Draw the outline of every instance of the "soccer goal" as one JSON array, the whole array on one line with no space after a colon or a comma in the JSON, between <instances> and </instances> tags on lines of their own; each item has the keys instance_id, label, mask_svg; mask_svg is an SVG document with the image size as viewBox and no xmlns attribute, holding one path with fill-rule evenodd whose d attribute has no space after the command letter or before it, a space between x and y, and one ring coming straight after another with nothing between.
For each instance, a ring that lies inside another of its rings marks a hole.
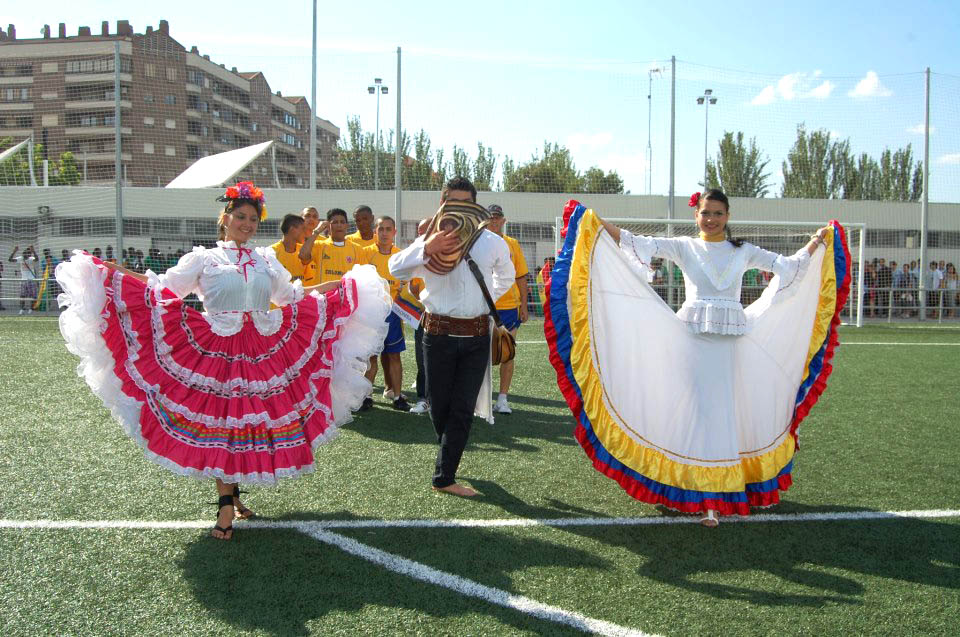
<instances>
[{"instance_id":1,"label":"soccer goal","mask_svg":"<svg viewBox=\"0 0 960 637\"><path fill-rule=\"evenodd\" d=\"M765 221L730 220L729 224L733 235L768 250L789 255L806 245L812 233L824 224L813 222ZM866 224L860 223L843 224L852 259L850 295L841 313L842 324L862 326L863 295L859 293L863 286L864 257L864 239L866 235ZM696 236L698 231L694 219L670 220L660 219L604 218L608 221L632 233L650 236ZM675 310L684 302L685 294L681 270L673 262L661 259L654 259L649 277L650 283L662 298ZM744 274L741 301L745 307L757 299L769 282L765 272L749 271ZM557 217L555 221L555 242L558 253L562 242L563 218Z\"/></svg>"}]
</instances>

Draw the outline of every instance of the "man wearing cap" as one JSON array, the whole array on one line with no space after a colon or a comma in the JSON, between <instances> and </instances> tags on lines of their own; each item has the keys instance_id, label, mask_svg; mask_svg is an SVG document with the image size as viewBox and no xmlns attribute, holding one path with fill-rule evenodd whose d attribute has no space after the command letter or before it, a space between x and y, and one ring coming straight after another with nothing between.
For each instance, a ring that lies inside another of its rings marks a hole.
<instances>
[{"instance_id":1,"label":"man wearing cap","mask_svg":"<svg viewBox=\"0 0 960 637\"><path fill-rule=\"evenodd\" d=\"M488 228L503 238L509 248L511 260L515 269L515 283L496 303L496 308L505 327L516 337L519 326L528 319L527 295L528 291L527 279L528 269L524 254L517 240L504 234L505 217L501 205L492 204L487 208L491 215ZM496 413L511 414L512 412L507 399L515 367L515 359L500 365L499 393L494 409Z\"/></svg>"},{"instance_id":2,"label":"man wearing cap","mask_svg":"<svg viewBox=\"0 0 960 637\"><path fill-rule=\"evenodd\" d=\"M425 310L423 318L423 351L431 417L440 445L432 480L434 490L464 497L476 496L477 492L456 482L455 477L469 434L475 410L490 411L488 362L490 358L489 308L478 283L462 254L445 268L439 266L463 241L454 222L441 221L438 216L436 226L416 239L409 247L391 256L388 263L390 272L396 279L407 280L420 276L425 284L420 298ZM494 233L482 229L471 235L469 254L476 263L492 298L497 299L512 285L515 275L508 248L502 239ZM470 181L461 176L446 182L441 195L441 205L457 202L476 202L476 189ZM478 223L478 214L468 219Z\"/></svg>"}]
</instances>

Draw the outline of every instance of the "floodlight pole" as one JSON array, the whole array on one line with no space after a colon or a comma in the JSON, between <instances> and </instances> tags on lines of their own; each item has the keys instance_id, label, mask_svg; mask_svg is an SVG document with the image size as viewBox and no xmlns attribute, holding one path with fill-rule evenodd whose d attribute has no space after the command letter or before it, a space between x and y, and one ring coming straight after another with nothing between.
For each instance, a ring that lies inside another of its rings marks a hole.
<instances>
[{"instance_id":1,"label":"floodlight pole","mask_svg":"<svg viewBox=\"0 0 960 637\"><path fill-rule=\"evenodd\" d=\"M924 282L927 265L926 261L927 255L927 242L929 175L930 94L930 69L928 66L925 71L925 106L924 139L923 186L923 191L921 203L920 261L918 287L920 299L919 308L919 320L923 322L926 318L926 292Z\"/></svg>"},{"instance_id":2,"label":"floodlight pole","mask_svg":"<svg viewBox=\"0 0 960 637\"><path fill-rule=\"evenodd\" d=\"M402 225L401 206L402 184L402 157L401 134L402 130L401 123L401 103L400 99L401 91L401 48L397 46L397 67L396 90L396 132L395 155L395 223L398 233L398 237L402 238Z\"/></svg>"},{"instance_id":3,"label":"floodlight pole","mask_svg":"<svg viewBox=\"0 0 960 637\"><path fill-rule=\"evenodd\" d=\"M705 130L704 153L704 170L703 187L705 191L708 186L708 135L708 119L709 105L717 103L717 98L712 96L712 89L706 89L702 96L697 97L697 104L705 105Z\"/></svg>"},{"instance_id":4,"label":"floodlight pole","mask_svg":"<svg viewBox=\"0 0 960 637\"><path fill-rule=\"evenodd\" d=\"M648 195L652 194L652 144L651 140L652 124L652 77L654 73L661 74L663 70L659 67L648 69L648 131L646 167L647 171L647 186L646 190Z\"/></svg>"},{"instance_id":5,"label":"floodlight pole","mask_svg":"<svg viewBox=\"0 0 960 637\"><path fill-rule=\"evenodd\" d=\"M311 107L310 136L309 157L310 167L309 174L310 183L309 187L311 190L316 189L317 171L317 140L316 121L318 109L317 106L317 0L313 0L312 43Z\"/></svg>"},{"instance_id":6,"label":"floodlight pole","mask_svg":"<svg viewBox=\"0 0 960 637\"><path fill-rule=\"evenodd\" d=\"M375 140L375 162L374 189L379 191L379 158L380 150L379 127L379 104L380 94L388 94L388 87L382 84L382 78L375 78L374 85L368 87L368 93L376 95L376 117Z\"/></svg>"}]
</instances>

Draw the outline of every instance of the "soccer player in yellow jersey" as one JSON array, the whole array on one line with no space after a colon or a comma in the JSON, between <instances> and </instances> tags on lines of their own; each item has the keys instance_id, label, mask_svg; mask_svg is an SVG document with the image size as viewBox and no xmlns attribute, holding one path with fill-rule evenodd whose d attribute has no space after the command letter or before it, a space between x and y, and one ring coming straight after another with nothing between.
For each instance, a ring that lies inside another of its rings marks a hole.
<instances>
[{"instance_id":1,"label":"soccer player in yellow jersey","mask_svg":"<svg viewBox=\"0 0 960 637\"><path fill-rule=\"evenodd\" d=\"M354 222L357 228L356 232L347 235L346 239L355 243L362 248L377 245L378 239L374 226L374 216L371 208L366 205L359 205L354 212Z\"/></svg>"},{"instance_id":2,"label":"soccer player in yellow jersey","mask_svg":"<svg viewBox=\"0 0 960 637\"><path fill-rule=\"evenodd\" d=\"M270 246L274 251L278 260L290 274L291 281L304 280L305 266L299 258L299 251L302 245L306 226L302 218L294 214L286 214L282 220L280 229L283 235L282 240Z\"/></svg>"},{"instance_id":3,"label":"soccer player in yellow jersey","mask_svg":"<svg viewBox=\"0 0 960 637\"><path fill-rule=\"evenodd\" d=\"M346 211L333 207L326 215L330 236L329 240L320 240L320 234L323 224L318 225L311 235L306 238L299 252L301 263L313 265L312 278L304 284L311 285L338 280L359 261L359 248L352 242L344 240L348 226Z\"/></svg>"},{"instance_id":4,"label":"soccer player in yellow jersey","mask_svg":"<svg viewBox=\"0 0 960 637\"><path fill-rule=\"evenodd\" d=\"M386 320L389 327L380 359L383 368L385 389L384 397L392 401L393 408L402 411L410 411L410 406L402 393L402 363L400 355L405 349L404 333L401 318L395 313L391 311ZM389 283L391 298L396 299L404 283L394 278L389 272L388 261L391 255L399 251L394 242L397 230L393 218L384 215L376 221L376 244L364 248L361 252L361 264L373 264L380 275ZM366 376L373 383L377 373L377 359L374 355L370 360L368 371Z\"/></svg>"},{"instance_id":5,"label":"soccer player in yellow jersey","mask_svg":"<svg viewBox=\"0 0 960 637\"><path fill-rule=\"evenodd\" d=\"M302 209L300 217L304 220L304 240L312 234L320 225L320 239L327 239L326 223L321 223L320 213L315 207L309 206ZM304 265L304 282L315 280L312 263Z\"/></svg>"},{"instance_id":6,"label":"soccer player in yellow jersey","mask_svg":"<svg viewBox=\"0 0 960 637\"><path fill-rule=\"evenodd\" d=\"M501 205L493 204L488 207L491 216L488 228L502 237L507 244L516 273L515 283L510 290L497 300L495 306L505 327L515 336L520 325L528 319L527 295L528 291L527 279L528 267L522 250L517 240L503 234L505 218ZM495 412L503 414L511 414L512 410L508 404L507 399L515 367L515 359L500 365L500 378L498 399L494 407Z\"/></svg>"}]
</instances>

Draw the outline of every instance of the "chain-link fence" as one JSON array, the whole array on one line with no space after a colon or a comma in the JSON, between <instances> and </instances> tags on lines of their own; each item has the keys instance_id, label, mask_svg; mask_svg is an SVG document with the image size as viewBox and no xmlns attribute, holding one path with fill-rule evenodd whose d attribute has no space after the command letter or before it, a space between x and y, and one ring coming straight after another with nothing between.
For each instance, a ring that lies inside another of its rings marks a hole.
<instances>
[{"instance_id":1,"label":"chain-link fence","mask_svg":"<svg viewBox=\"0 0 960 637\"><path fill-rule=\"evenodd\" d=\"M250 179L267 188L270 217L259 230L261 244L278 240L280 218L309 206L353 210L362 204L397 218L401 244L413 239L417 221L436 210L440 185L455 174L469 177L478 186L480 203L504 205L508 232L521 242L533 279L555 253L555 219L567 197L575 196L608 217L689 219L686 198L693 191L716 185L732 196L734 220L821 223L831 218L864 226L864 319L930 316L903 307L911 299L936 308L936 318L955 318L956 265L960 257L960 76L923 72L835 77L814 69L774 76L669 59L619 63L582 62L467 53L323 51L317 73L318 109L305 96L285 95L283 89L309 74L310 55L281 57L258 53L231 64L174 39L166 22L140 33L121 21L115 29L102 24L101 34L53 34L35 39L0 38L0 192L6 205L0 213L0 246L6 266L5 306L20 305L16 248L36 247L38 276L67 249L97 249L135 267L165 267L193 245L212 243L216 234L215 191L160 189L199 160L264 143L270 147L233 169L225 179ZM338 67L363 68L363 76L344 83ZM896 280L916 281L916 295L895 292Z\"/></svg>"}]
</instances>

